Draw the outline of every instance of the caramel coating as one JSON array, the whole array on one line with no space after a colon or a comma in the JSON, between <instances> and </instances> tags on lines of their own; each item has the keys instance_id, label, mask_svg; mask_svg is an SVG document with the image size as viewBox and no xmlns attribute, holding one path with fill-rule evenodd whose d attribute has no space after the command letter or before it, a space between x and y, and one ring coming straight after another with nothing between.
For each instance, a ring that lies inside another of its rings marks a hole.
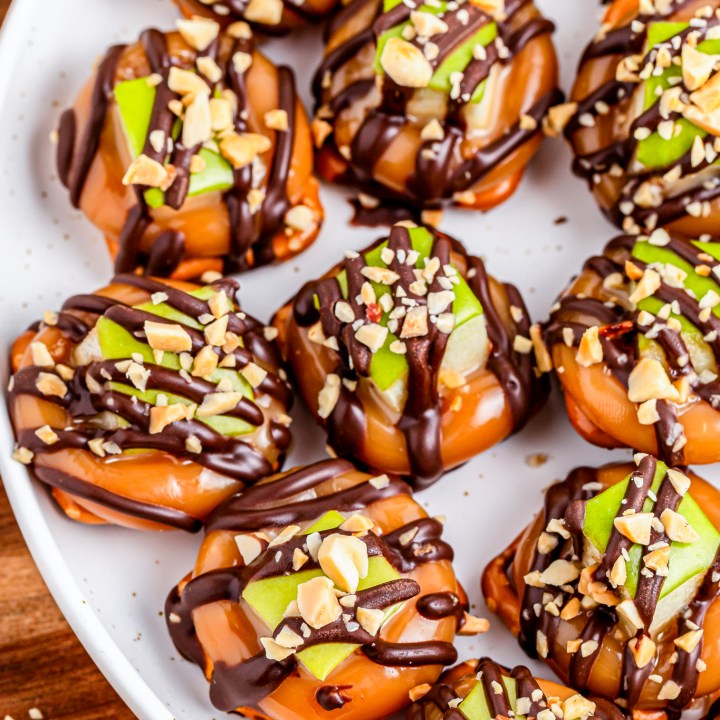
<instances>
[{"instance_id":1,"label":"caramel coating","mask_svg":"<svg viewBox=\"0 0 720 720\"><path fill-rule=\"evenodd\" d=\"M629 447L654 455L662 452L653 426L639 423L636 403L630 401L627 387L610 369L607 360L587 367L577 362L577 346L569 347L556 335L555 340L550 342L550 352L563 392L569 418L578 433L589 442L607 448ZM705 464L720 461L720 452L716 439L720 433L720 413L706 400L692 392L686 401L674 405L687 442L682 449L685 464ZM586 267L568 287L561 297L579 297L614 304L618 302L618 291L605 287L601 276L590 267ZM554 326L597 325L597 319L575 306L556 310L551 321ZM605 256L621 266L631 258L629 250L614 241L606 247ZM631 319L633 314L628 311L625 316Z\"/></svg>"},{"instance_id":2,"label":"caramel coating","mask_svg":"<svg viewBox=\"0 0 720 720\"><path fill-rule=\"evenodd\" d=\"M519 428L512 403L498 375L487 363L467 374L465 384L454 388L438 380L440 427L440 454L444 470L452 469L501 441ZM414 475L406 434L403 428L402 413L393 410L371 384L361 381L354 392L365 414L365 433L359 443L354 443L356 460L383 471L408 476ZM306 405L321 423L325 424L319 414L319 396L329 374L338 372L338 351L311 339L312 328L300 324L292 308L297 298L278 310L273 322L279 333L278 338L282 353L295 377L298 390ZM519 304L518 295L512 302L508 292L515 290L488 276L487 283L490 301L508 338L509 356L520 357L511 349L516 335L526 335L529 328L518 325L511 315L511 306ZM519 382L527 382L526 397L520 401L527 418L544 400L543 385L533 377ZM450 254L450 262L463 277L467 276L470 260L459 244ZM336 266L322 277L331 278L338 273L340 266ZM425 486L416 480L416 488ZM526 317L520 322L529 323Z\"/></svg>"},{"instance_id":3,"label":"caramel coating","mask_svg":"<svg viewBox=\"0 0 720 720\"><path fill-rule=\"evenodd\" d=\"M167 231L174 231L184 236L184 251L182 259L170 275L179 279L199 278L206 271L221 272L231 248L232 227L228 207L220 191L210 191L185 199L178 210L165 206L147 209L152 220L142 235L139 250L142 255L149 254L158 236ZM113 101L105 118L98 146L80 196L80 208L104 234L111 254L115 259L120 249L120 239L130 210L138 204L135 187L123 185L122 180L131 160L117 107ZM287 181L286 194L290 206L304 205L312 210L312 224L304 230L292 230L283 224L268 231L271 236L264 239L276 261L285 260L303 251L314 241L324 216L318 193L318 184L313 175L313 154L308 121L300 100L296 100L292 152ZM264 118L267 112L278 108L279 96L278 68L254 49L251 64L245 75L247 91L247 131L265 135L273 144L261 157L269 168L276 152L279 132L267 128ZM152 71L143 44L139 42L128 46L122 51L113 76L113 84L150 75ZM75 118L74 144L79 146L93 110L93 89L97 77L94 73L80 92L74 106ZM176 32L166 33L167 50L173 64L187 68L194 68L197 54ZM219 54L223 62L230 62L231 38L221 36ZM242 259L242 264L251 267L259 262L251 245ZM269 193L265 176L262 187ZM70 168L71 177L76 163L76 158Z\"/></svg>"},{"instance_id":4,"label":"caramel coating","mask_svg":"<svg viewBox=\"0 0 720 720\"><path fill-rule=\"evenodd\" d=\"M408 691L416 685L435 682L442 669L439 665L389 667L372 661L364 654L356 651L334 669L324 681L320 681L300 664L281 684L254 707L239 707L236 711L252 717L273 720L321 720L340 714L348 720L370 720L391 715L409 704ZM214 668L219 664L234 666L262 652L259 640L267 631L241 596L238 602L216 602L195 608L192 614L194 630L205 658L205 675L212 681ZM410 600L382 627L379 638L392 643L410 643L434 641L452 642L456 631L456 620L452 616L433 621L420 615L416 607L417 600L422 596L433 593L453 593L466 603L464 592L456 579L450 562L444 559L422 563L402 575L420 584L420 594ZM236 531L211 529L202 543L193 571L177 586L180 599L188 582L225 568L242 568L245 564L235 541ZM407 524L428 516L409 494L399 494L378 500L355 510L374 521L373 531L382 537ZM364 483L371 476L351 469L314 487L317 500ZM324 686L340 687L348 699L340 712L322 709L315 694ZM277 507L280 514L283 510L283 502L294 501L284 497L268 507ZM285 477L281 475L264 480L258 487ZM272 534L282 527L267 527L263 530Z\"/></svg>"},{"instance_id":5,"label":"caramel coating","mask_svg":"<svg viewBox=\"0 0 720 720\"><path fill-rule=\"evenodd\" d=\"M540 534L545 530L541 512L510 546L489 563L482 575L482 590L490 610L496 613L513 634L517 636L520 631L520 616L525 585L524 576L530 571ZM590 672L588 687L591 694L611 699L617 698L623 677L623 659L624 643L619 633L610 632L605 637ZM707 669L700 673L695 699L702 698L705 706L720 688L720 668L717 661L720 656L720 602L716 599L709 607L703 625L703 643L700 657L707 665ZM567 651L567 643L581 637L589 617L588 610L582 610L577 617L561 622L557 636L548 638L550 646L546 663L566 683L569 679L569 668L573 655ZM718 490L704 480L690 472L692 496L716 528L720 528L720 507ZM657 699L658 685L649 680L644 684L639 700L631 710L645 714L662 714L668 702ZM677 634L672 623L658 643L660 659L654 672L665 678L672 675L671 657L675 649L673 642ZM631 464L613 464L596 469L596 480L605 489L625 479L636 467Z\"/></svg>"},{"instance_id":6,"label":"caramel coating","mask_svg":"<svg viewBox=\"0 0 720 720\"><path fill-rule=\"evenodd\" d=\"M609 103L609 111L597 114L592 108L593 126L580 125L575 122L566 134L576 156L580 159L627 141L632 132L631 126L636 117L637 98L634 92L628 92L623 100ZM634 50L628 46L621 52L588 56L582 61L569 99L573 102L581 103L615 80L619 62L625 57L636 53L643 54L644 50ZM605 168L595 173L589 185L600 208L611 221L629 231L634 231L634 227L617 208L625 187L633 177L623 162L614 164L620 171L610 172ZM659 224L688 237L697 237L705 232L716 236L720 231L720 198L707 199L708 210L699 217L680 211L675 219L665 221L661 220ZM604 38L635 20L645 24L652 22L653 17L641 16L641 3L637 0L615 0L607 9L598 38ZM670 12L658 18L663 22L687 22L694 18L697 11L706 8L719 9L720 3L713 0L674 0L670 4ZM650 182L662 185L662 177L667 168L661 168L649 175ZM640 221L640 228L650 230L655 228Z\"/></svg>"},{"instance_id":7,"label":"caramel coating","mask_svg":"<svg viewBox=\"0 0 720 720\"><path fill-rule=\"evenodd\" d=\"M439 690L442 697L448 697L452 694L463 700L467 697L480 681L478 677L478 660L468 660L444 672L433 689ZM416 701L408 714L408 720L442 720L451 717L452 709L444 713L434 701L428 702L424 697ZM559 683L541 678L532 678L545 697L561 703L576 694L575 690ZM591 717L595 720L622 720L622 712L611 703L602 699L592 698L596 705L595 713ZM500 671L505 669L500 665L493 664L493 670Z\"/></svg>"},{"instance_id":8,"label":"caramel coating","mask_svg":"<svg viewBox=\"0 0 720 720\"><path fill-rule=\"evenodd\" d=\"M225 499L244 487L241 481L213 471L185 457L180 457L163 450L139 449L125 454L100 457L87 449L67 447L55 450L51 444L45 452L36 452L33 459L33 467L62 473L81 479L83 483L131 501L179 512L197 520L197 526ZM87 524L115 524L135 529L152 530L169 530L172 526L123 511L115 506L54 487L51 493L69 518ZM44 324L21 335L13 344L11 362L13 373L34 367L31 343L40 342L47 347L55 363L75 368L73 356L77 345L61 328ZM13 394L8 402L16 437L26 430L48 425L52 428L71 428L74 420L67 410L49 399L27 394ZM271 439L270 424L286 409L273 397L266 411L263 425L242 437L277 469L283 454ZM97 291L94 296L113 299L128 306L150 301L149 293L137 287L117 282ZM81 310L70 309L63 312L93 327L98 316ZM195 285L177 281L167 281L167 285L186 291L197 289ZM270 365L265 365L268 371L275 369Z\"/></svg>"},{"instance_id":9,"label":"caramel coating","mask_svg":"<svg viewBox=\"0 0 720 720\"><path fill-rule=\"evenodd\" d=\"M422 207L453 201L461 207L485 211L505 201L516 189L528 164L540 146L542 136L539 131L527 133L514 150L494 156L479 179L468 186L452 188L449 178L465 161L481 155L508 134L517 132L520 118L556 88L558 72L555 51L549 34L542 32L534 36L511 58L496 65L491 76L494 98L480 129L472 131L467 125L467 117L453 120L447 107L433 108L433 98L406 101L404 112L388 108L382 96L387 80L376 78L373 69L376 48L374 38L356 48L348 60L328 70L322 65L316 79L317 121L331 124L331 134L320 141L317 165L321 176L331 181L347 182L378 196ZM348 43L352 43L372 26L382 11L382 0L354 0L331 25L325 54L326 60ZM462 139L453 145L448 163L421 170L418 164L430 145L421 133L431 118L439 120L445 132L460 131ZM358 140L362 126L370 119L385 118L387 124L376 134L380 137L391 124L402 126L369 168L364 154L376 155L375 149ZM508 40L531 24L544 22L533 2L512 2L513 13L502 29L502 37ZM335 114L327 109L346 92L351 99ZM418 190L415 184L419 179L433 183L433 189ZM364 81L369 87L364 93L358 89Z\"/></svg>"}]
</instances>

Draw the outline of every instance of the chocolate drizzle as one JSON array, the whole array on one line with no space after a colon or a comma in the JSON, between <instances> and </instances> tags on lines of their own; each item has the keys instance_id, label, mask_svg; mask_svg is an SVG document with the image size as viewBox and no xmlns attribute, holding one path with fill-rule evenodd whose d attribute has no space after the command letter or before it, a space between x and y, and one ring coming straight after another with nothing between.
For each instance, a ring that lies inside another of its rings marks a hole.
<instances>
[{"instance_id":1,"label":"chocolate drizzle","mask_svg":"<svg viewBox=\"0 0 720 720\"><path fill-rule=\"evenodd\" d=\"M535 718L543 710L548 709L548 698L537 680L525 666L517 666L510 670L496 663L489 658L485 657L479 660L467 662L457 668L463 670L462 676L454 670L447 673L419 700L410 707L407 714L408 720L426 720L430 718L438 718L437 711L441 713L442 720L466 720L466 716L455 704L457 700L466 698L480 684L483 690L490 718L515 717L515 707L507 691L504 678L513 679L516 684L515 698L526 698L529 702L529 709L525 716ZM623 713L611 703L595 698L591 698L596 704L595 710L589 717L599 720L622 720ZM468 688L461 697L455 688L460 682ZM470 678L475 680L475 684L470 684Z\"/></svg>"},{"instance_id":2,"label":"chocolate drizzle","mask_svg":"<svg viewBox=\"0 0 720 720\"><path fill-rule=\"evenodd\" d=\"M230 221L229 250L224 258L225 272L239 272L274 261L273 237L284 228L284 217L290 206L287 189L296 128L297 97L292 72L288 67L278 67L278 109L285 112L288 120L287 130L277 132L272 160L268 168L264 199L256 210L250 210L250 192L253 188L253 173L250 165L234 170L234 186L223 195ZM115 46L110 49L97 70L90 103L90 116L84 128L78 128L75 110L69 109L61 116L57 154L58 176L70 191L70 199L75 207L80 207L83 192L92 164L96 158L114 100L114 86L120 79L126 46ZM202 147L185 148L178 137L170 148L155 149L150 137L158 131L170 139L176 118L167 105L179 96L168 87L169 71L185 63L193 70L195 57L185 60L170 54L166 35L153 28L142 33L140 40L150 71L160 77L143 151L151 160L172 165L176 172L175 179L165 193L164 205L176 210L181 209L187 198L190 185L190 161ZM145 199L145 186L135 185L136 204L130 208L119 238L115 272L129 273L141 268L147 275L170 276L187 256L183 232L168 229L154 236L148 252L143 252L144 238L153 221L153 214ZM220 83L207 82L211 91L232 90L238 100L233 121L234 129L239 133L248 131L247 118L250 101L245 83L245 73L239 73L231 59L237 53L253 54L253 40L223 37L213 41L203 53L217 63L222 73Z\"/></svg>"},{"instance_id":3,"label":"chocolate drizzle","mask_svg":"<svg viewBox=\"0 0 720 720\"><path fill-rule=\"evenodd\" d=\"M308 523L322 516L331 509L348 513L360 511L378 501L410 493L409 486L392 477L387 485L365 481L327 495L318 495L312 490L323 483L353 471L355 467L343 460L327 460L280 476L275 480L255 486L227 501L216 510L207 525L207 531L255 532L261 529L280 528L292 523ZM367 632L356 619L357 608L386 609L418 596L421 590L419 583L407 578L400 578L357 592L354 606L345 608L346 617L317 629L309 629L301 617L287 617L271 632L274 638L286 627L304 638L300 649L322 643L353 643L373 662L394 667L412 667L454 663L458 656L451 643L439 641L393 643ZM193 612L198 608L219 601L241 602L243 590L253 581L292 573L295 549L308 550L306 535L297 535L284 543L270 547L263 539L263 551L249 566L218 569L196 576L180 589L171 591L166 603L166 618L172 639L181 654L204 668L208 663L193 622ZM218 709L230 711L247 704L257 704L298 667L294 656L277 663L260 653L236 665L214 664L211 681L211 700ZM452 549L440 539L436 526L441 524L426 518L417 520L382 536L370 532L361 537L370 557L383 556L400 574L410 572L420 564L452 558ZM352 686L322 686L317 689L316 699L324 710L338 709L352 700ZM440 620L453 614L456 610L443 607L433 619ZM302 571L319 568L318 562L309 557ZM321 538L345 531L334 529L318 533ZM414 539L409 543L400 541L410 531ZM428 523L434 523L432 535L428 535Z\"/></svg>"},{"instance_id":4,"label":"chocolate drizzle","mask_svg":"<svg viewBox=\"0 0 720 720\"><path fill-rule=\"evenodd\" d=\"M596 187L603 177L621 178L622 184L611 205L603 210L610 220L628 232L651 231L688 215L699 217L705 212L703 204L720 196L720 181L702 176L688 189L686 180L713 165L715 152L711 152L698 161L690 148L682 157L664 166L643 168L635 160L640 137L657 132L661 123L679 120L683 116L679 111L666 109L659 97L653 105L633 120L622 134L607 145L575 157L573 171L587 180L591 188ZM577 109L564 130L566 136L575 146L577 137L598 121L605 122L604 117L632 113L637 91L642 92L640 70L656 61L660 48L673 62L680 60L682 45L690 34L701 44L709 30L715 28L720 20L715 14L695 18L691 26L661 44L646 51L647 30L654 21L671 22L693 0L670 0L666 13L648 15L639 10L637 17L629 19L627 25L608 30L586 48L582 59L580 73L597 62L605 63L608 69L604 80L586 96L577 99ZM635 78L616 80L615 65L607 61L617 58L619 64L632 56L638 56L639 62ZM652 201L638 200L643 192L652 186ZM677 190L672 185L682 177L685 188ZM686 95L690 92L681 82L680 86ZM668 180L677 173L675 180Z\"/></svg>"},{"instance_id":5,"label":"chocolate drizzle","mask_svg":"<svg viewBox=\"0 0 720 720\"><path fill-rule=\"evenodd\" d=\"M670 652L677 652L677 660L667 672L663 670L661 654L666 651L658 646L652 659L640 668L635 661L634 646L645 638L650 639L650 632L665 576L644 569L639 572L634 602L644 626L635 636L622 636L619 616L613 605L598 603L590 610L577 609L585 621L578 635L586 650L573 652L567 673L567 683L582 693L591 687L591 673L608 634L623 642L621 681L617 696L630 710L634 707L651 675L665 672L664 682L672 679L680 688L679 696L668 703L668 712L675 718L694 699L698 680L697 664L702 648L702 642L690 653L679 646L671 646ZM582 521L584 504L604 488L598 485L598 472L590 468L578 468L565 480L550 487L546 495L542 524L543 530L552 522L563 524L572 537L566 541L560 539L555 548L542 554L536 547L529 571L543 573L556 559L577 562L583 546ZM531 657L541 655L552 661L561 627L564 622L577 622L577 613L565 621L561 615L547 609L548 593L556 608L583 597L574 582L571 587L549 588L526 584L522 598L519 642ZM627 481L627 488L618 512L618 518L629 511L647 512L646 503L652 501L651 513L658 519L666 509L676 509L681 499L666 472L661 478L656 496L650 491L658 469L656 458L645 455ZM685 612L676 619L676 633L671 627L663 631L664 636L675 637L702 625L707 610L720 594L720 554L706 573L702 584ZM590 572L587 582L599 584L598 592L609 592L608 577L616 562L626 555L633 543L614 526L600 563ZM649 547L662 546L670 541L664 532L652 528ZM512 567L507 572L512 578Z\"/></svg>"},{"instance_id":6,"label":"chocolate drizzle","mask_svg":"<svg viewBox=\"0 0 720 720\"><path fill-rule=\"evenodd\" d=\"M414 90L398 85L388 75L383 76L380 103L371 98L377 89L373 78L354 72L348 84L337 89L332 82L333 76L360 54L374 50L381 34L409 20L412 6L402 3L385 12L376 0L355 0L337 14L330 25L328 34L330 38L374 2L379 8L371 24L352 35L328 52L315 75L313 85L318 119L331 122L353 104L362 103L369 107L348 146L338 147L334 132L323 143L348 165L341 179L391 203L419 208L434 207L451 200L455 194L471 190L522 146L535 138L540 131L540 122L552 105L561 101L563 95L556 89L532 100L522 113L533 118L534 122L518 120L495 140L464 157L462 151L467 132L463 111L472 100L474 93L489 76L495 65L510 65L522 50L535 39L554 30L553 24L540 16L526 12L531 0L512 0L505 4L506 18L501 23L472 3L461 4L444 12L442 18L448 30L432 37L437 53L427 58L435 71L456 50L483 28L496 21L499 40L486 46L485 57L471 60L449 98L446 117L440 118L443 128L443 139L422 142L416 157L414 171L408 178L402 192L381 185L375 178L374 167L398 135L412 122L407 109ZM422 50L421 42L416 38L408 41ZM383 219L383 215L376 212L371 215L375 221Z\"/></svg>"},{"instance_id":7,"label":"chocolate drizzle","mask_svg":"<svg viewBox=\"0 0 720 720\"><path fill-rule=\"evenodd\" d=\"M335 710L341 709L353 699L345 691L352 689L352 685L342 685L338 686L332 685L320 687L315 694L316 701L323 709L329 712Z\"/></svg>"},{"instance_id":8,"label":"chocolate drizzle","mask_svg":"<svg viewBox=\"0 0 720 720\"><path fill-rule=\"evenodd\" d=\"M642 336L656 341L663 351L670 379L675 380L684 377L695 395L716 408L720 407L720 383L714 375L693 370L693 357L677 328L658 315L650 314L651 322L646 325L648 315L630 308L627 298L632 288L626 260L640 272L656 267L653 263L647 264L631 254L636 242L643 241L630 236L622 236L610 242L602 255L591 258L585 263L584 273L598 275L604 288L593 291L593 295L567 293L557 304L545 329L547 345L566 343L567 333L571 332L572 345L577 345L588 328L598 326L604 362L615 377L627 386L629 375L639 359L638 342ZM712 312L702 310L701 299L690 294L684 286L677 287L660 274L660 285L653 293L654 297L671 306L673 315L680 316L698 328L716 361L720 361L720 319ZM659 418L655 424L658 456L670 465L684 464L685 439L682 426L678 420L678 405L666 400L657 400L656 407ZM669 233L669 241L662 249L673 252L679 260L706 274L707 279L717 282L720 263L697 247L694 243L674 233ZM611 275L621 278L611 287L604 287Z\"/></svg>"},{"instance_id":9,"label":"chocolate drizzle","mask_svg":"<svg viewBox=\"0 0 720 720\"><path fill-rule=\"evenodd\" d=\"M76 476L47 466L41 458L71 449L92 452L99 462L107 453L107 462L122 451L141 449L167 453L183 461L197 463L211 470L244 483L252 483L274 471L277 467L256 447L241 436L225 435L196 418L176 421L159 432L150 430L151 404L114 388L112 384L128 385L127 371L130 359L94 361L72 369L72 378L63 381L64 396L44 394L39 381L46 375L61 381L57 368L31 365L22 368L13 375L9 396L10 404L21 395L29 395L60 406L68 413L71 424L65 428L54 428L56 439L49 445L36 432L37 428L25 428L17 434L18 445L34 453L33 473L43 482L70 494L128 515L191 531L200 529L201 521L180 511L120 495L84 479L80 470ZM144 320L176 323L101 295L78 295L67 300L58 316L56 328L75 344L81 342L101 316L118 324L142 342L144 338ZM280 366L276 350L264 337L262 324L247 315L233 312L228 317L228 331L237 335L246 344L231 352L238 370L258 358L269 368ZM147 362L142 366L147 374L145 388L183 397L197 404L216 390L215 384L186 372ZM262 395L288 408L292 397L288 384L271 371L256 389L255 400L244 397L225 414L247 423L248 432L265 424L265 413L256 402ZM174 310L195 320L211 312L207 302L157 281L135 275L118 275L112 283L134 286L150 294L164 293L164 302ZM270 417L268 431L280 455L279 463L290 442L290 430ZM234 280L219 280L212 287L226 293L231 302L235 302L238 285ZM187 325L183 325L184 331L193 338L193 353L205 345L202 333ZM96 421L100 413L112 413L119 421L108 427ZM190 451L192 441L198 442L202 452Z\"/></svg>"},{"instance_id":10,"label":"chocolate drizzle","mask_svg":"<svg viewBox=\"0 0 720 720\"><path fill-rule=\"evenodd\" d=\"M279 22L275 23L254 19L250 19L245 15L251 0L215 0L211 5L200 0L175 0L177 4L189 6L192 11L197 11L201 10L205 13L212 11L216 20L222 23L232 22L236 20L243 20L250 23L256 29L269 35L279 35L288 32L297 20L309 23L318 23L328 12L318 8L309 0L282 0L284 8Z\"/></svg>"},{"instance_id":11,"label":"chocolate drizzle","mask_svg":"<svg viewBox=\"0 0 720 720\"><path fill-rule=\"evenodd\" d=\"M439 231L431 230L435 240L427 260L438 260L440 268L426 288L430 293L440 291L447 280L445 269L454 254L462 256L467 266L467 283L482 305L491 347L488 366L496 376L505 393L514 421L514 431L520 430L544 400L546 388L534 375L532 355L515 352L513 345L515 335L528 336L530 323L521 297L513 286L505 285L510 304L522 309L522 316L515 323L514 334L509 331L492 300L489 279L482 260L468 255L461 244ZM356 323L341 322L335 315L335 305L344 298L336 275L318 281L306 284L297 295L293 308L294 317L299 326L306 328L320 322L324 336L338 339L337 365L334 372L348 382L341 384L339 399L326 422L330 443L339 455L352 457L360 456L366 425L365 410L358 396L347 385L369 375L372 356L368 348L355 338ZM438 388L439 374L449 335L429 321L427 335L406 338L409 395L397 426L405 436L413 483L416 488L424 488L436 481L443 471L441 424L441 403ZM420 306L427 305L427 297L413 291L415 279L413 268L404 261L412 247L409 231L404 226L393 226L386 246L394 254L388 268L399 276L392 290L396 293L402 288L402 300ZM347 279L347 298L355 317L367 322L367 310L356 301L366 278L361 274L366 262L361 254L346 259L341 268ZM314 306L316 296L320 307Z\"/></svg>"}]
</instances>

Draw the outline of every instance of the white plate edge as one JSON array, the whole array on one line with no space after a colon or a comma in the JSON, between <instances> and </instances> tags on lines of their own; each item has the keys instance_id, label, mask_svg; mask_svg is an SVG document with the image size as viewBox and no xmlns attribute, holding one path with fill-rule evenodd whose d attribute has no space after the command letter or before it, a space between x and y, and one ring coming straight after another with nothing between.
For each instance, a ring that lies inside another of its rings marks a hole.
<instances>
[{"instance_id":1,"label":"white plate edge","mask_svg":"<svg viewBox=\"0 0 720 720\"><path fill-rule=\"evenodd\" d=\"M71 574L42 515L35 490L26 471L11 459L12 447L6 447L5 438L13 436L6 399L3 393L4 410L0 414L0 474L16 520L33 559L54 600L73 631L98 668L133 713L145 720L175 720L173 716L144 681L114 641L93 610L89 598L76 583L67 583ZM12 46L11 36L19 34L32 15L32 9L39 4L37 0L13 0L0 30L0 67L11 67L19 52ZM8 93L9 76L0 74L0 99ZM9 378L7 358L3 356L0 360L0 378Z\"/></svg>"}]
</instances>

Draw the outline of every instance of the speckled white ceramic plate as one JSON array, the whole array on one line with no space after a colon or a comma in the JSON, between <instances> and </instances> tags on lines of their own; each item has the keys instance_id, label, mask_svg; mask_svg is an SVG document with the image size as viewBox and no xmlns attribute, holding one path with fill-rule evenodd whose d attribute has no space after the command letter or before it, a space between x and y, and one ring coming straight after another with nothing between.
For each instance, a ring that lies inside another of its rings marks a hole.
<instances>
[{"instance_id":1,"label":"speckled white ceramic plate","mask_svg":"<svg viewBox=\"0 0 720 720\"><path fill-rule=\"evenodd\" d=\"M169 0L15 0L0 37L0 377L7 382L7 353L12 339L45 310L57 308L66 296L103 286L111 276L111 265L99 233L70 204L56 177L48 136L62 108L71 103L95 59L112 43L132 40L149 24L169 29L177 16ZM219 717L207 700L207 684L197 668L179 658L166 633L161 612L167 592L192 565L199 538L178 533L144 534L116 528L87 528L68 521L51 502L43 488L29 480L24 468L9 460L13 441L6 413L0 413L0 468L14 511L32 553L54 597L85 647L128 705L142 720L207 719ZM418 498L435 513L449 516L445 534L456 549L456 567L478 614L486 612L479 593L479 576L487 561L511 540L538 508L543 488L578 464L603 463L628 453L610 453L587 445L572 433L557 395L524 432L455 471ZM489 215L449 210L443 228L463 240L472 252L486 256L491 273L520 287L534 318L544 318L557 294L587 256L599 251L614 231L599 214L584 185L569 173L570 156L561 143L546 143L515 197ZM301 257L282 266L262 269L242 278L246 309L264 320L306 280L327 269L346 248L359 249L377 236L377 231L347 227L351 212L342 190L322 188L327 220L318 242ZM563 68L563 85L569 87L580 50L595 29L599 10L597 0L540 0L539 4L558 25L556 40ZM294 67L306 102L311 73L322 53L318 28L267 44L267 54ZM508 664L526 660L510 634L497 620L488 635L460 642L461 658L487 653ZM297 464L324 457L324 439L301 408L295 408L296 448L288 464ZM548 463L532 468L525 460L536 452L549 455Z\"/></svg>"}]
</instances>

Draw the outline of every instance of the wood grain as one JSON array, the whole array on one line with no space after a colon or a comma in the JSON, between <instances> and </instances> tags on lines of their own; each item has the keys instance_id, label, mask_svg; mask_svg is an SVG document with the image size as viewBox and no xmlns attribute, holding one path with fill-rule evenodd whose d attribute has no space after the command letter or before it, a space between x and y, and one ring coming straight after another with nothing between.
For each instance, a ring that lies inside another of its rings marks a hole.
<instances>
[{"instance_id":1,"label":"wood grain","mask_svg":"<svg viewBox=\"0 0 720 720\"><path fill-rule=\"evenodd\" d=\"M30 708L39 708L47 720L131 720L135 717L122 702L95 666L65 621L44 584L24 543L8 503L4 488L0 481L0 719L8 715L17 720L27 720ZM11 0L0 0L0 24L8 8Z\"/></svg>"}]
</instances>

